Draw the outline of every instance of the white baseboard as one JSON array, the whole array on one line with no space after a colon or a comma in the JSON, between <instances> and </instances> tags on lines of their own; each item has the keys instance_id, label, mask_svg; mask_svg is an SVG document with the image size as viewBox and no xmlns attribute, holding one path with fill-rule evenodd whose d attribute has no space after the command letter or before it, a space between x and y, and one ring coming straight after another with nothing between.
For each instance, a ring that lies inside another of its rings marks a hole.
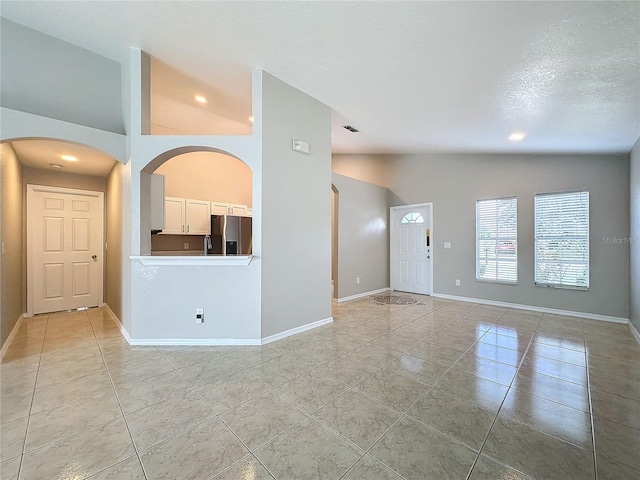
<instances>
[{"instance_id":1,"label":"white baseboard","mask_svg":"<svg viewBox=\"0 0 640 480\"><path fill-rule=\"evenodd\" d=\"M358 299L369 296L385 292L390 290L390 287L380 289L366 292L345 297L339 298L337 300L338 303L341 303L349 301Z\"/></svg>"},{"instance_id":2,"label":"white baseboard","mask_svg":"<svg viewBox=\"0 0 640 480\"><path fill-rule=\"evenodd\" d=\"M622 324L630 324L627 318L618 317L596 314L555 309L550 308L527 305L488 300L468 297L464 297L445 294L432 293L432 297L440 298L458 301L475 303L489 305L533 311L553 314L570 316Z\"/></svg>"},{"instance_id":3,"label":"white baseboard","mask_svg":"<svg viewBox=\"0 0 640 480\"><path fill-rule=\"evenodd\" d=\"M329 317L324 319L304 325L269 336L261 339L261 344L264 345L286 337L316 328L333 322L333 317Z\"/></svg>"},{"instance_id":4,"label":"white baseboard","mask_svg":"<svg viewBox=\"0 0 640 480\"><path fill-rule=\"evenodd\" d=\"M241 346L252 345L261 345L260 339L231 339L225 338L227 339L134 339L130 341L130 345L139 346L143 345L164 346L233 346L237 345Z\"/></svg>"},{"instance_id":5,"label":"white baseboard","mask_svg":"<svg viewBox=\"0 0 640 480\"><path fill-rule=\"evenodd\" d=\"M109 312L120 331L123 336L130 345L137 346L143 346L147 345L158 346L177 346L181 345L188 346L251 346L267 344L282 338L309 330L333 322L333 317L314 322L261 339L234 339L230 338L214 339L132 339L128 333L123 327L122 323L108 305L104 303L104 308Z\"/></svg>"},{"instance_id":6,"label":"white baseboard","mask_svg":"<svg viewBox=\"0 0 640 480\"><path fill-rule=\"evenodd\" d=\"M334 322L332 317L321 320L297 327L260 339L232 339L228 338L218 339L134 339L128 342L132 345L145 345L168 346L177 345L200 346L206 346L261 345L265 345L272 342Z\"/></svg>"},{"instance_id":7,"label":"white baseboard","mask_svg":"<svg viewBox=\"0 0 640 480\"><path fill-rule=\"evenodd\" d=\"M12 342L14 338L24 319L27 318L27 313L22 313L16 322L13 328L2 347L0 350L0 360L3 358Z\"/></svg>"},{"instance_id":8,"label":"white baseboard","mask_svg":"<svg viewBox=\"0 0 640 480\"><path fill-rule=\"evenodd\" d=\"M101 305L109 312L111 316L113 321L115 322L126 341L131 345L132 343L131 337L124 327L121 321L108 305L108 304L105 303Z\"/></svg>"},{"instance_id":9,"label":"white baseboard","mask_svg":"<svg viewBox=\"0 0 640 480\"><path fill-rule=\"evenodd\" d=\"M640 334L633 324L630 322L629 321L628 325L631 331L631 332L638 343L640 344Z\"/></svg>"}]
</instances>

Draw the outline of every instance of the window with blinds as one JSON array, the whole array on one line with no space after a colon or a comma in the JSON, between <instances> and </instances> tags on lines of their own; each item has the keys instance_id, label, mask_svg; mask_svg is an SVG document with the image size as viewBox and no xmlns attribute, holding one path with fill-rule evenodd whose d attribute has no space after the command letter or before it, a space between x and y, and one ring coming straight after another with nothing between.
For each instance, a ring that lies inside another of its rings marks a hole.
<instances>
[{"instance_id":1,"label":"window with blinds","mask_svg":"<svg viewBox=\"0 0 640 480\"><path fill-rule=\"evenodd\" d=\"M547 194L536 194L535 202L535 284L540 286L585 289L589 289L589 191L584 191Z\"/></svg>"},{"instance_id":2,"label":"window with blinds","mask_svg":"<svg viewBox=\"0 0 640 480\"><path fill-rule=\"evenodd\" d=\"M479 280L513 284L517 283L517 198L513 197L482 200L476 201L476 279Z\"/></svg>"}]
</instances>

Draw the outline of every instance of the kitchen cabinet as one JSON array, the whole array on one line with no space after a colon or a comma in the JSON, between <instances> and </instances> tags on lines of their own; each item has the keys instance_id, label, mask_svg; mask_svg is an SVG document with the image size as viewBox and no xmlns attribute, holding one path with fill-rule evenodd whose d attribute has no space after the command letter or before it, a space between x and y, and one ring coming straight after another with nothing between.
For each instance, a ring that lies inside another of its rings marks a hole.
<instances>
[{"instance_id":1,"label":"kitchen cabinet","mask_svg":"<svg viewBox=\"0 0 640 480\"><path fill-rule=\"evenodd\" d=\"M211 201L211 214L222 215L250 216L252 216L252 209L246 205L238 204L231 204L223 202L215 202Z\"/></svg>"},{"instance_id":2,"label":"kitchen cabinet","mask_svg":"<svg viewBox=\"0 0 640 480\"><path fill-rule=\"evenodd\" d=\"M230 215L252 217L252 209L245 205L222 202L173 197L165 197L164 206L164 227L161 234L194 235L205 235L210 234L211 222L211 215Z\"/></svg>"},{"instance_id":3,"label":"kitchen cabinet","mask_svg":"<svg viewBox=\"0 0 640 480\"><path fill-rule=\"evenodd\" d=\"M166 234L199 235L205 235L209 234L210 226L210 201L179 198L173 197L165 197L165 227L161 233Z\"/></svg>"},{"instance_id":4,"label":"kitchen cabinet","mask_svg":"<svg viewBox=\"0 0 640 480\"><path fill-rule=\"evenodd\" d=\"M161 234L183 234L185 230L185 198L165 197L165 224Z\"/></svg>"},{"instance_id":5,"label":"kitchen cabinet","mask_svg":"<svg viewBox=\"0 0 640 480\"><path fill-rule=\"evenodd\" d=\"M229 207L229 214L232 215L243 216L247 216L247 208L249 208L245 205L235 204L230 204Z\"/></svg>"},{"instance_id":6,"label":"kitchen cabinet","mask_svg":"<svg viewBox=\"0 0 640 480\"><path fill-rule=\"evenodd\" d=\"M210 201L201 200L185 199L185 233L192 235L208 235L210 232Z\"/></svg>"},{"instance_id":7,"label":"kitchen cabinet","mask_svg":"<svg viewBox=\"0 0 640 480\"><path fill-rule=\"evenodd\" d=\"M229 203L212 201L210 205L212 215L227 215L229 212Z\"/></svg>"}]
</instances>

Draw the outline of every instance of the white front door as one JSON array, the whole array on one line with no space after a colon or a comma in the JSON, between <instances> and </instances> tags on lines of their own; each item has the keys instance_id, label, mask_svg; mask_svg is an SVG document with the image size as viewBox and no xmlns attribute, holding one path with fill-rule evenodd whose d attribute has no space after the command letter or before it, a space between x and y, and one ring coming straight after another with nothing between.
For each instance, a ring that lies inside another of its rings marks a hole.
<instances>
[{"instance_id":1,"label":"white front door","mask_svg":"<svg viewBox=\"0 0 640 480\"><path fill-rule=\"evenodd\" d=\"M46 313L83 307L97 306L103 302L103 222L104 196L102 192L97 192L27 185L27 282L28 310L30 314Z\"/></svg>"},{"instance_id":2,"label":"white front door","mask_svg":"<svg viewBox=\"0 0 640 480\"><path fill-rule=\"evenodd\" d=\"M391 272L392 278L391 286L393 290L422 294L431 294L431 259L432 245L431 204L423 204L419 205L391 208L391 220L392 224L391 235Z\"/></svg>"}]
</instances>

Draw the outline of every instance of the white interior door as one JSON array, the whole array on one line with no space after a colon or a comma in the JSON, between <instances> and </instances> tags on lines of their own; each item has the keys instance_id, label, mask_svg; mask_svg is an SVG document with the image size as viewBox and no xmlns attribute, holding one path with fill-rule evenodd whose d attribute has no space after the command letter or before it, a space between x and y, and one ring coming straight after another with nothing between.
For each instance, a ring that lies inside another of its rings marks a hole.
<instances>
[{"instance_id":1,"label":"white interior door","mask_svg":"<svg viewBox=\"0 0 640 480\"><path fill-rule=\"evenodd\" d=\"M431 224L431 204L403 207L392 207L391 212L392 230L391 249L391 259L392 289L406 292L422 294L431 294L432 229Z\"/></svg>"},{"instance_id":2,"label":"white interior door","mask_svg":"<svg viewBox=\"0 0 640 480\"><path fill-rule=\"evenodd\" d=\"M102 192L96 192L27 185L27 231L28 309L30 314L45 313L78 308L96 306L103 303L103 223L104 197Z\"/></svg>"}]
</instances>

